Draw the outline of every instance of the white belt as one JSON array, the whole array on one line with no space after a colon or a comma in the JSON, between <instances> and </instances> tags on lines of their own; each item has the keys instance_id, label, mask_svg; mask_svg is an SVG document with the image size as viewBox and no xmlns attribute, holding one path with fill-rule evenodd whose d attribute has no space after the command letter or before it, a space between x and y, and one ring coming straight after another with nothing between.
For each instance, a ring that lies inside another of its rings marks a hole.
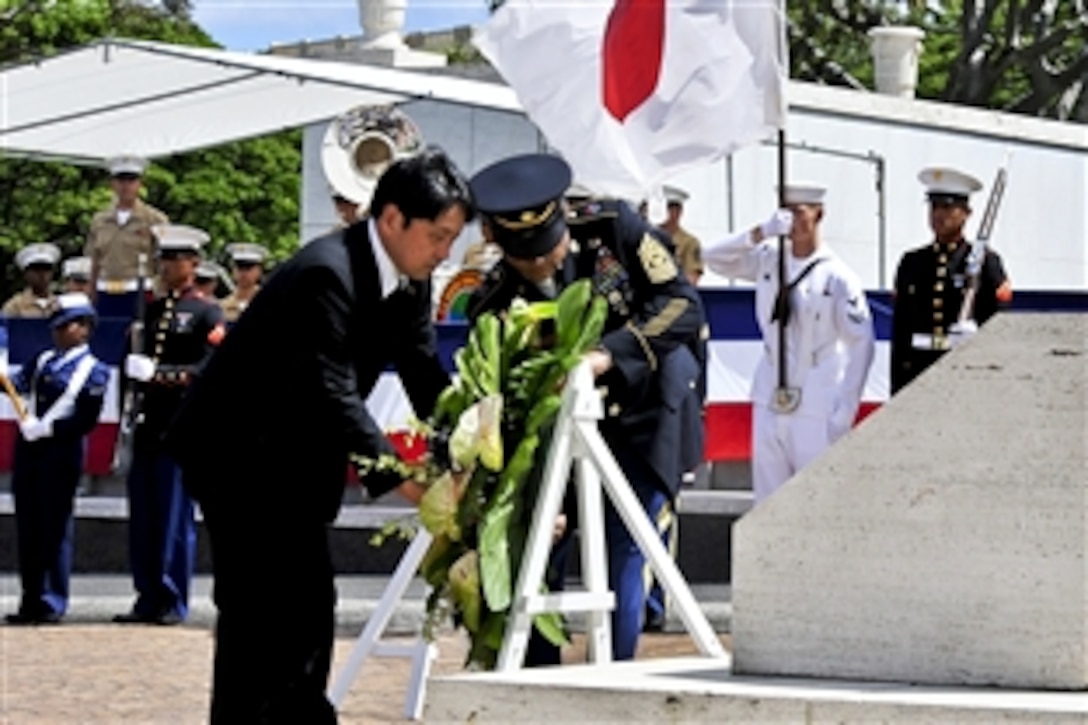
<instances>
[{"instance_id":1,"label":"white belt","mask_svg":"<svg viewBox=\"0 0 1088 725\"><path fill-rule=\"evenodd\" d=\"M140 287L140 280L136 279L128 280L98 280L96 287L98 291L113 294L119 294L133 292L137 292Z\"/></svg>"},{"instance_id":2,"label":"white belt","mask_svg":"<svg viewBox=\"0 0 1088 725\"><path fill-rule=\"evenodd\" d=\"M922 333L916 333L912 335L912 348L920 350L935 350L942 351L951 349L952 345L950 339L944 335L934 335Z\"/></svg>"}]
</instances>

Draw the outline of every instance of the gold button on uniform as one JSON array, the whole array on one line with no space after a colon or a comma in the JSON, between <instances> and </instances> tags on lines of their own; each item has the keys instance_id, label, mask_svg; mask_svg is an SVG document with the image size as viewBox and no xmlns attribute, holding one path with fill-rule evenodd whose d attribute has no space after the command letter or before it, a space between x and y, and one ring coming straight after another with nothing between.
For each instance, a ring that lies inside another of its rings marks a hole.
<instances>
[{"instance_id":1,"label":"gold button on uniform","mask_svg":"<svg viewBox=\"0 0 1088 725\"><path fill-rule=\"evenodd\" d=\"M937 292L942 292L944 287L942 282L937 282L934 286L934 291Z\"/></svg>"},{"instance_id":2,"label":"gold button on uniform","mask_svg":"<svg viewBox=\"0 0 1088 725\"><path fill-rule=\"evenodd\" d=\"M941 298L935 298L933 301L933 307L936 309L940 309L943 305L943 299Z\"/></svg>"}]
</instances>

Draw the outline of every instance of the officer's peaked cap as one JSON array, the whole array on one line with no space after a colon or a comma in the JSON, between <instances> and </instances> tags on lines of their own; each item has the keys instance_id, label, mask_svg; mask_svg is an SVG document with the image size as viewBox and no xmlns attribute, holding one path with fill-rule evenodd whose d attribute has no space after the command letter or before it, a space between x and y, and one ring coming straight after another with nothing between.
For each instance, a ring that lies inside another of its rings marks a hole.
<instances>
[{"instance_id":1,"label":"officer's peaked cap","mask_svg":"<svg viewBox=\"0 0 1088 725\"><path fill-rule=\"evenodd\" d=\"M89 280L92 273L92 261L90 257L82 256L78 257L74 257L64 260L62 267L62 274L65 279Z\"/></svg>"},{"instance_id":2,"label":"officer's peaked cap","mask_svg":"<svg viewBox=\"0 0 1088 725\"><path fill-rule=\"evenodd\" d=\"M143 176L148 164L147 160L139 156L128 154L123 154L111 158L106 161L106 166L111 176L131 175L138 176Z\"/></svg>"},{"instance_id":3,"label":"officer's peaked cap","mask_svg":"<svg viewBox=\"0 0 1088 725\"><path fill-rule=\"evenodd\" d=\"M170 224L161 224L152 227L152 231L158 240L160 251L186 251L199 254L204 246L210 239L209 234L203 230L191 226Z\"/></svg>"},{"instance_id":4,"label":"officer's peaked cap","mask_svg":"<svg viewBox=\"0 0 1088 725\"><path fill-rule=\"evenodd\" d=\"M926 188L929 201L935 203L944 202L959 203L966 202L971 194L981 190L983 186L978 179L970 175L951 168L943 167L928 167L919 173L919 179Z\"/></svg>"},{"instance_id":5,"label":"officer's peaked cap","mask_svg":"<svg viewBox=\"0 0 1088 725\"><path fill-rule=\"evenodd\" d=\"M55 266L60 259L62 253L56 245L49 243L35 243L22 248L16 255L15 261L18 267L23 270L32 265L38 265Z\"/></svg>"},{"instance_id":6,"label":"officer's peaked cap","mask_svg":"<svg viewBox=\"0 0 1088 725\"><path fill-rule=\"evenodd\" d=\"M264 247L258 244L248 243L234 243L226 246L226 251L234 263L262 263L267 259L268 253Z\"/></svg>"},{"instance_id":7,"label":"officer's peaked cap","mask_svg":"<svg viewBox=\"0 0 1088 725\"><path fill-rule=\"evenodd\" d=\"M50 325L55 328L62 326L74 320L88 318L93 320L96 316L96 311L87 295L79 292L74 292L58 295L55 300L55 308L50 318Z\"/></svg>"},{"instance_id":8,"label":"officer's peaked cap","mask_svg":"<svg viewBox=\"0 0 1088 725\"><path fill-rule=\"evenodd\" d=\"M559 157L546 154L526 154L505 159L489 166L477 173L470 181L470 187L477 207L491 228L494 240L511 257L531 259L548 254L561 240L566 230L563 199L572 182L572 171L568 164Z\"/></svg>"}]
</instances>

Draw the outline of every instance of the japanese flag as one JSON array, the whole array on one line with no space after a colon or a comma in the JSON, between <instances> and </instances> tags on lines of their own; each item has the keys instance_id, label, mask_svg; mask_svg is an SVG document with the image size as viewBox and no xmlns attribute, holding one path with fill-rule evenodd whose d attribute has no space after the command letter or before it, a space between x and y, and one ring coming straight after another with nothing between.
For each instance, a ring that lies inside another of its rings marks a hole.
<instances>
[{"instance_id":1,"label":"japanese flag","mask_svg":"<svg viewBox=\"0 0 1088 725\"><path fill-rule=\"evenodd\" d=\"M508 0L475 35L474 43L516 92L527 114L574 169L575 178L595 192L637 199L684 169L714 161L743 146L769 137L785 125L785 44L782 0Z\"/></svg>"}]
</instances>

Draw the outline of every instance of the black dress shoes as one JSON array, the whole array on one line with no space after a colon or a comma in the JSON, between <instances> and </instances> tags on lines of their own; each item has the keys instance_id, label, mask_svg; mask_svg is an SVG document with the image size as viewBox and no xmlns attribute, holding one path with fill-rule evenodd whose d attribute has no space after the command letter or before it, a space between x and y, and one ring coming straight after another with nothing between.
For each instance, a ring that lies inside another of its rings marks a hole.
<instances>
[{"instance_id":1,"label":"black dress shoes","mask_svg":"<svg viewBox=\"0 0 1088 725\"><path fill-rule=\"evenodd\" d=\"M30 613L24 612L17 612L5 615L5 621L8 625L18 626L52 625L60 623L61 618L58 614L51 612Z\"/></svg>"}]
</instances>

